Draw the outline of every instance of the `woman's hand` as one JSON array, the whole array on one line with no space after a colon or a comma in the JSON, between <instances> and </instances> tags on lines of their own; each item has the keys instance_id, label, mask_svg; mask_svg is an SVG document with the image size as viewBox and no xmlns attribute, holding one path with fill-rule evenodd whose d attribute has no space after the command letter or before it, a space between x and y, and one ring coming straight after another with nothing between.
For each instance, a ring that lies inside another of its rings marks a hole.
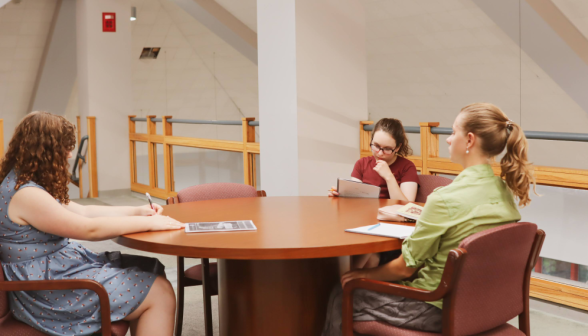
<instances>
[{"instance_id":1,"label":"woman's hand","mask_svg":"<svg viewBox=\"0 0 588 336\"><path fill-rule=\"evenodd\" d=\"M341 283L343 288L346 284L346 283L354 279L364 278L371 279L370 275L373 269L360 269L358 270L350 271L346 273L341 277Z\"/></svg>"},{"instance_id":2,"label":"woman's hand","mask_svg":"<svg viewBox=\"0 0 588 336\"><path fill-rule=\"evenodd\" d=\"M386 182L390 181L395 178L394 177L394 176L390 169L389 165L385 161L381 160L377 160L376 166L373 168Z\"/></svg>"},{"instance_id":3,"label":"woman's hand","mask_svg":"<svg viewBox=\"0 0 588 336\"><path fill-rule=\"evenodd\" d=\"M329 191L329 192L328 196L331 197L338 197L339 195L339 194L336 187L333 186Z\"/></svg>"},{"instance_id":4,"label":"woman's hand","mask_svg":"<svg viewBox=\"0 0 588 336\"><path fill-rule=\"evenodd\" d=\"M141 216L146 216L161 215L163 211L163 209L161 205L154 203L153 204L153 210L150 205L146 205L135 207L137 208L136 215Z\"/></svg>"},{"instance_id":5,"label":"woman's hand","mask_svg":"<svg viewBox=\"0 0 588 336\"><path fill-rule=\"evenodd\" d=\"M155 215L149 218L151 224L148 231L155 231L176 230L185 228L186 224L180 222L168 216Z\"/></svg>"}]
</instances>

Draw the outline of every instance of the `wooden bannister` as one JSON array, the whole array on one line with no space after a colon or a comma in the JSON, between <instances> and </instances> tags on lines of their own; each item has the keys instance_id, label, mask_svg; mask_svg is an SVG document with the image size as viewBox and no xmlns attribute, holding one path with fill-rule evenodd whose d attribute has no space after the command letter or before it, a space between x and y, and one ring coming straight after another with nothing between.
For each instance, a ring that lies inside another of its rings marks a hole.
<instances>
[{"instance_id":1,"label":"wooden bannister","mask_svg":"<svg viewBox=\"0 0 588 336\"><path fill-rule=\"evenodd\" d=\"M452 162L447 158L439 158L439 135L432 133L431 128L440 126L438 122L424 122L420 124L421 146L421 156L412 156L408 157L422 174L427 175L445 174L452 175L458 175L463 169L461 165ZM533 297L581 309L588 310L588 289L532 277L531 281L530 294ZM535 176L537 185L543 185L588 190L588 170L541 166L535 166ZM364 125L371 125L373 121L360 121L360 157L371 156L370 142L372 132L364 130ZM501 169L499 163L493 162L492 167L495 174L500 175ZM578 278L578 265L573 264L571 278ZM540 264L535 269L540 270Z\"/></svg>"},{"instance_id":2,"label":"wooden bannister","mask_svg":"<svg viewBox=\"0 0 588 336\"><path fill-rule=\"evenodd\" d=\"M260 154L260 146L255 141L255 127L249 124L256 118L242 118L242 141L216 140L173 136L172 116L164 116L161 121L163 122L163 135L157 135L155 116L147 116L147 133L136 133L136 115L128 116L129 128L130 162L131 190L142 193L149 192L152 196L164 199L171 196L177 196L174 179L173 146L179 146L237 152L243 153L244 173L244 183L256 187L256 165L255 154ZM139 183L137 179L137 163L136 142L146 142L148 146L149 185ZM164 176L164 186L158 186L157 153L157 144L163 144Z\"/></svg>"},{"instance_id":3,"label":"wooden bannister","mask_svg":"<svg viewBox=\"0 0 588 336\"><path fill-rule=\"evenodd\" d=\"M87 119L87 130L89 138L88 141L88 150L87 157L89 177L89 187L88 198L96 198L99 196L98 187L97 162L96 135L96 117L90 116Z\"/></svg>"},{"instance_id":4,"label":"wooden bannister","mask_svg":"<svg viewBox=\"0 0 588 336\"><path fill-rule=\"evenodd\" d=\"M0 119L0 160L4 155L4 134L3 119Z\"/></svg>"}]
</instances>

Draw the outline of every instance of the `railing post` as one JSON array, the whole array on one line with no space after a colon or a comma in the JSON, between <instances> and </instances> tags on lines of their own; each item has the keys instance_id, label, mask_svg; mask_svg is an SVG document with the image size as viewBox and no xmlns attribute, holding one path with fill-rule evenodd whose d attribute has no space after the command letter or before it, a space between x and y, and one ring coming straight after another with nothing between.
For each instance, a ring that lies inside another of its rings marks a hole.
<instances>
[{"instance_id":1,"label":"railing post","mask_svg":"<svg viewBox=\"0 0 588 336\"><path fill-rule=\"evenodd\" d=\"M77 159L78 161L78 176L79 180L78 184L79 192L79 198L82 199L84 198L83 191L83 165L84 161L81 159ZM77 138L78 146L82 145L81 144L81 120L80 116L76 116L77 130Z\"/></svg>"},{"instance_id":2,"label":"railing post","mask_svg":"<svg viewBox=\"0 0 588 336\"><path fill-rule=\"evenodd\" d=\"M129 127L129 143L130 149L129 147L130 165L130 177L131 185L137 182L137 177L136 156L136 144L134 140L131 140L131 135L134 135L136 132L136 122L130 119L137 117L135 115L128 115Z\"/></svg>"},{"instance_id":3,"label":"railing post","mask_svg":"<svg viewBox=\"0 0 588 336\"><path fill-rule=\"evenodd\" d=\"M149 179L149 185L151 189L157 188L157 173L156 152L155 143L152 142L151 136L156 134L156 123L152 120L157 116L153 115L149 115L147 118L147 127L148 141L147 145L148 151L148 157Z\"/></svg>"},{"instance_id":4,"label":"railing post","mask_svg":"<svg viewBox=\"0 0 588 336\"><path fill-rule=\"evenodd\" d=\"M256 118L242 118L243 147L243 156L244 178L244 184L250 185L256 187L255 159L253 155L248 152L248 143L255 143L255 131L254 126L249 126L249 121L254 121Z\"/></svg>"},{"instance_id":5,"label":"railing post","mask_svg":"<svg viewBox=\"0 0 588 336\"><path fill-rule=\"evenodd\" d=\"M164 164L165 186L165 190L168 195L175 189L174 183L173 168L173 147L170 145L168 145L166 140L167 136L172 136L173 134L172 124L167 120L172 118L172 116L163 116L163 131L164 141L163 145L164 157Z\"/></svg>"},{"instance_id":6,"label":"railing post","mask_svg":"<svg viewBox=\"0 0 588 336\"><path fill-rule=\"evenodd\" d=\"M421 147L422 167L421 174L426 175L430 175L428 164L428 158L438 157L439 153L439 138L438 134L431 134L431 127L438 127L440 122L420 122Z\"/></svg>"},{"instance_id":7,"label":"railing post","mask_svg":"<svg viewBox=\"0 0 588 336\"><path fill-rule=\"evenodd\" d=\"M3 119L0 119L0 160L4 155L4 142L3 125Z\"/></svg>"},{"instance_id":8,"label":"railing post","mask_svg":"<svg viewBox=\"0 0 588 336\"><path fill-rule=\"evenodd\" d=\"M364 129L364 125L369 125L373 124L373 121L360 121L360 157L362 158L367 156L371 156L372 154L370 146L371 141L372 133L371 131L365 131Z\"/></svg>"},{"instance_id":9,"label":"railing post","mask_svg":"<svg viewBox=\"0 0 588 336\"><path fill-rule=\"evenodd\" d=\"M89 182L89 198L95 198L99 196L98 189L97 165L96 134L96 117L87 117L87 128L89 139L88 150L88 154Z\"/></svg>"}]
</instances>

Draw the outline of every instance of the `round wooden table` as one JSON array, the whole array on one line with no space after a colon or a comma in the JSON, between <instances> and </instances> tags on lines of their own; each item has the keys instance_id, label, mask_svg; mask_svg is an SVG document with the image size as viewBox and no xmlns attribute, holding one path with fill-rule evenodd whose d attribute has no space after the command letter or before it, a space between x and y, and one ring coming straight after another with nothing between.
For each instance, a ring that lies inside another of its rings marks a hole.
<instances>
[{"instance_id":1,"label":"round wooden table","mask_svg":"<svg viewBox=\"0 0 588 336\"><path fill-rule=\"evenodd\" d=\"M340 275L349 269L349 258L345 256L393 250L401 248L401 241L396 239L344 232L345 229L377 223L377 211L379 207L405 203L397 200L379 199L315 197L258 197L203 201L164 206L164 214L183 222L206 222L240 220L252 220L257 227L258 231L213 233L186 233L182 230L138 233L117 237L116 242L127 247L157 253L197 258L218 258L220 335L258 336L271 335L320 335L326 314L326 306L330 292L340 279Z\"/></svg>"}]
</instances>

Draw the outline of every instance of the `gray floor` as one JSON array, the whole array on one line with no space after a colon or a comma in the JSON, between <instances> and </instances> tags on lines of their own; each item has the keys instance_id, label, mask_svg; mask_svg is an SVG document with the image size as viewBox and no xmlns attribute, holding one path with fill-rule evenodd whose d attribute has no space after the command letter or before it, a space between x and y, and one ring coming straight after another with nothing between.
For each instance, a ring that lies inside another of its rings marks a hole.
<instances>
[{"instance_id":1,"label":"gray floor","mask_svg":"<svg viewBox=\"0 0 588 336\"><path fill-rule=\"evenodd\" d=\"M531 309L531 329L533 336L548 336L561 335L572 336L588 335L588 324L581 323L559 316L553 315L537 309ZM183 335L196 336L204 335L202 292L201 287L187 288L184 314ZM177 265L175 256L160 255L127 248L117 244L112 241L92 242L83 241L83 245L96 252L117 250L126 253L157 257L166 267L166 275L176 289L176 277ZM101 192L98 199L77 199L73 201L83 205L127 205L132 206L143 205L147 203L144 195L124 190ZM217 297L213 297L214 334L218 336L218 308ZM195 259L186 259L186 268L200 262ZM154 199L154 203L165 204L164 200ZM516 326L518 321L514 320L509 322ZM588 314L576 311L575 314Z\"/></svg>"}]
</instances>

